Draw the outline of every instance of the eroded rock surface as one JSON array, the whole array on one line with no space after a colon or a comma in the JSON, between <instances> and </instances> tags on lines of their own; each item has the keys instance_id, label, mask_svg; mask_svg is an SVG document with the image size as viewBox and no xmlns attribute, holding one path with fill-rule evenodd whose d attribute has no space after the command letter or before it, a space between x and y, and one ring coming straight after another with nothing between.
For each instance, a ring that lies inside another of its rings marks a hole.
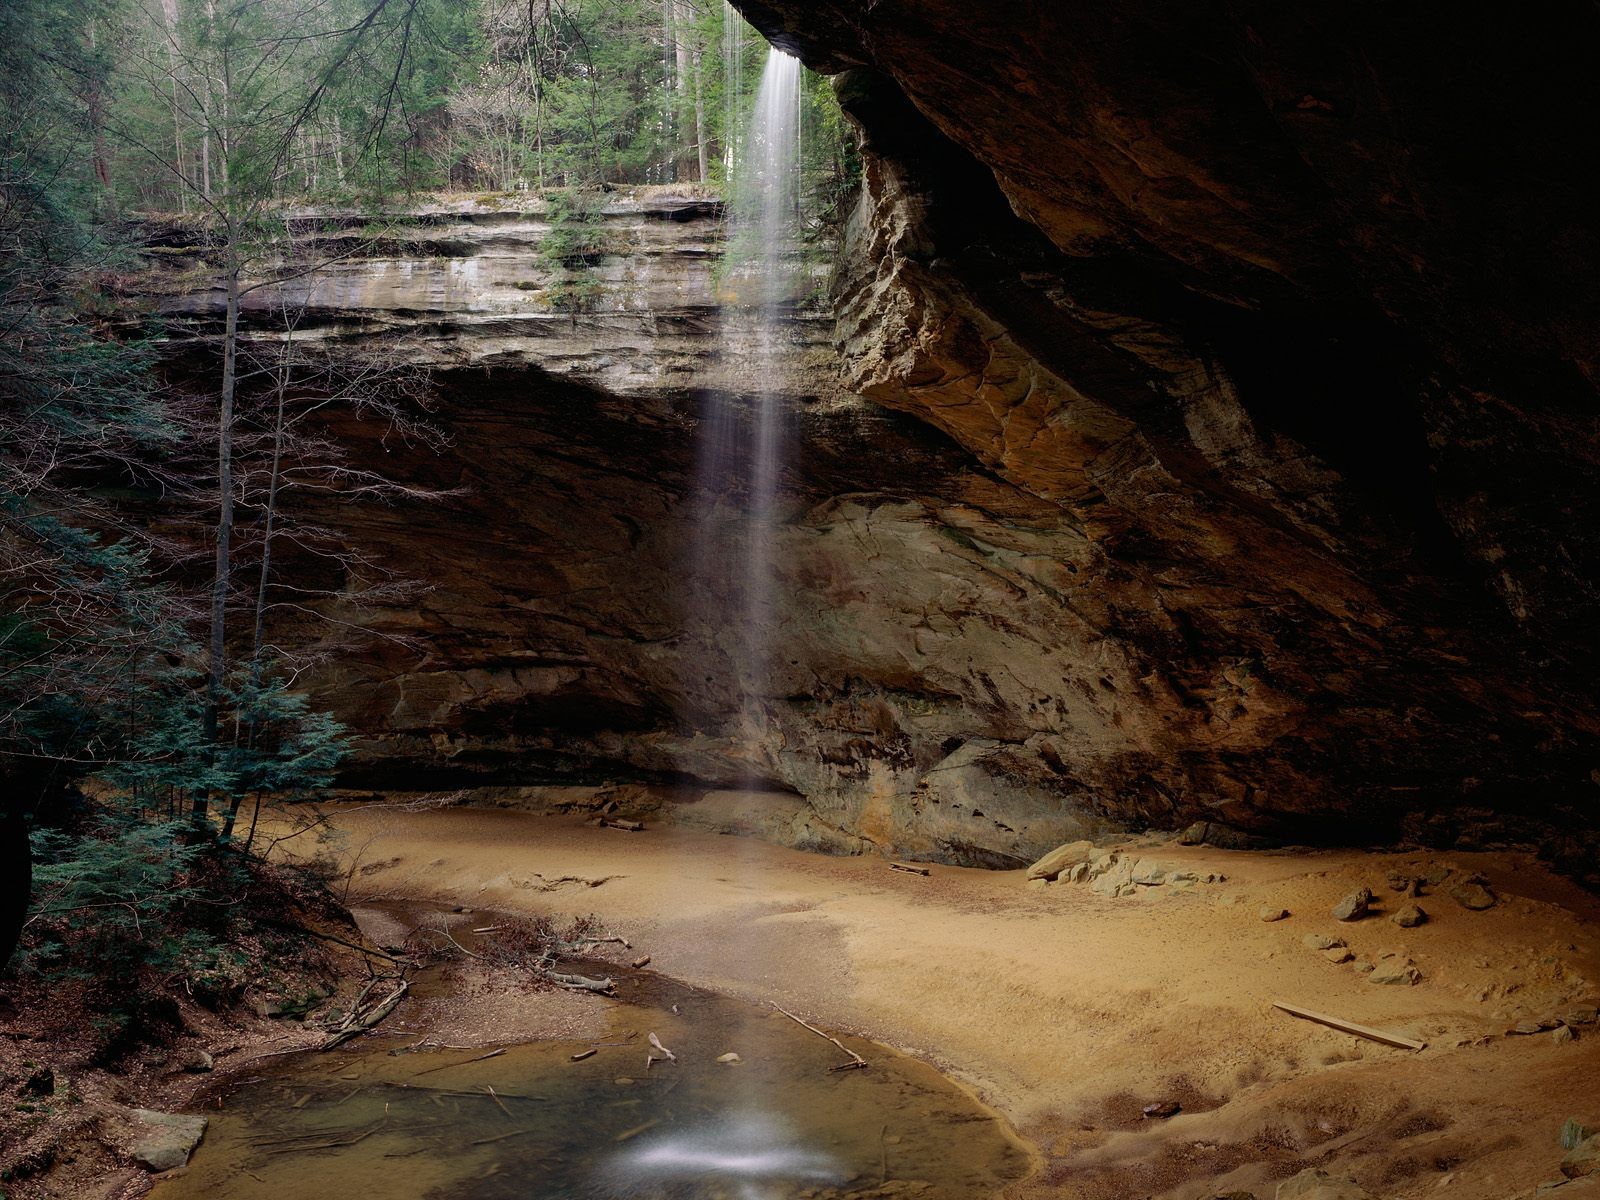
<instances>
[{"instance_id":1,"label":"eroded rock surface","mask_svg":"<svg viewBox=\"0 0 1600 1200\"><path fill-rule=\"evenodd\" d=\"M1590 704L1593 466L1591 325L1577 319L1592 218L1560 174L1534 189L1450 167L1486 109L1451 76L1488 34L1465 19L1408 79L1410 24L1390 29L1363 7L1337 19L1103 2L1042 15L933 2L913 21L889 5L749 3L749 16L840 78L840 98L861 127L867 174L827 307L798 305L785 317L778 389L793 410L799 450L785 472L768 671L754 718L739 717L741 482L711 497L697 473L696 429L721 405L750 418L749 329L713 273L720 232L714 204L613 200L596 310L571 316L550 307L539 211L462 205L397 220L378 253L350 258L303 288L308 333L360 352L377 344L431 364L449 448L437 457L377 444L377 431L350 421L330 432L405 477L458 490L440 505L334 506L313 514L429 590L421 599L320 613L379 635L306 677L364 739L346 783L382 788L640 783L679 788L709 821L733 821L704 792L759 794L747 823L802 844L1022 868L1056 845L1117 829L1186 826L1295 839L1539 840L1554 857L1584 863L1599 729ZM1524 96L1482 134L1502 164L1559 163L1543 133L1507 148ZM180 288L168 314L204 338L218 301ZM1561 262L1506 221L1561 230ZM313 641L320 626L297 616L279 636ZM1516 44L1560 32L1530 21Z\"/></svg>"}]
</instances>

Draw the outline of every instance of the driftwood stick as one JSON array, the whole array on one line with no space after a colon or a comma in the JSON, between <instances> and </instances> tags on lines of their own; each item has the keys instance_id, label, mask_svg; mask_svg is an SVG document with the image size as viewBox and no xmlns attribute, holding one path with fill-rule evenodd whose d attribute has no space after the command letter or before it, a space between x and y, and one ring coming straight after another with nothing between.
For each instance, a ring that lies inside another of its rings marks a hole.
<instances>
[{"instance_id":1,"label":"driftwood stick","mask_svg":"<svg viewBox=\"0 0 1600 1200\"><path fill-rule=\"evenodd\" d=\"M572 974L566 974L549 969L541 973L548 980L560 986L578 990L583 990L606 994L611 993L614 989L614 982L609 978L598 979Z\"/></svg>"},{"instance_id":2,"label":"driftwood stick","mask_svg":"<svg viewBox=\"0 0 1600 1200\"><path fill-rule=\"evenodd\" d=\"M511 1118L512 1115L511 1111L506 1105L491 1085L485 1085L487 1094L491 1097L504 1114Z\"/></svg>"},{"instance_id":3,"label":"driftwood stick","mask_svg":"<svg viewBox=\"0 0 1600 1200\"><path fill-rule=\"evenodd\" d=\"M926 877L931 876L931 870L925 867L893 861L889 861L889 867L894 870Z\"/></svg>"},{"instance_id":4,"label":"driftwood stick","mask_svg":"<svg viewBox=\"0 0 1600 1200\"><path fill-rule=\"evenodd\" d=\"M387 998L363 1015L357 1017L354 1013L344 1026L332 1034L321 1046L322 1051L332 1049L357 1034L374 1027L392 1013L408 990L409 986L408 982L401 980L399 985Z\"/></svg>"},{"instance_id":5,"label":"driftwood stick","mask_svg":"<svg viewBox=\"0 0 1600 1200\"><path fill-rule=\"evenodd\" d=\"M505 1054L506 1050L502 1047L476 1057L457 1062L438 1065L416 1073L411 1078L415 1079L433 1073L490 1059Z\"/></svg>"},{"instance_id":6,"label":"driftwood stick","mask_svg":"<svg viewBox=\"0 0 1600 1200\"><path fill-rule=\"evenodd\" d=\"M528 1129L513 1130L501 1134L472 1141L469 1145L478 1146L492 1144L512 1138L537 1132L536 1128L526 1128Z\"/></svg>"},{"instance_id":7,"label":"driftwood stick","mask_svg":"<svg viewBox=\"0 0 1600 1200\"><path fill-rule=\"evenodd\" d=\"M1274 1002L1274 1007L1296 1017L1324 1025L1340 1031L1388 1045L1414 1051L1420 1051L1426 1047L1426 1043L1397 1034L1366 1026L1283 1002Z\"/></svg>"},{"instance_id":8,"label":"driftwood stick","mask_svg":"<svg viewBox=\"0 0 1600 1200\"><path fill-rule=\"evenodd\" d=\"M832 1043L850 1057L851 1061L829 1070L842 1070L868 1067L867 1061L854 1051L845 1046L834 1037L808 1023L774 1003L772 1007L777 1011L817 1035Z\"/></svg>"},{"instance_id":9,"label":"driftwood stick","mask_svg":"<svg viewBox=\"0 0 1600 1200\"><path fill-rule=\"evenodd\" d=\"M574 1054L570 1056L570 1061L575 1062L582 1061L597 1054L597 1049L592 1048Z\"/></svg>"},{"instance_id":10,"label":"driftwood stick","mask_svg":"<svg viewBox=\"0 0 1600 1200\"><path fill-rule=\"evenodd\" d=\"M648 1043L663 1056L665 1060L672 1061L676 1061L676 1055L662 1044L655 1033L651 1032L648 1036Z\"/></svg>"}]
</instances>

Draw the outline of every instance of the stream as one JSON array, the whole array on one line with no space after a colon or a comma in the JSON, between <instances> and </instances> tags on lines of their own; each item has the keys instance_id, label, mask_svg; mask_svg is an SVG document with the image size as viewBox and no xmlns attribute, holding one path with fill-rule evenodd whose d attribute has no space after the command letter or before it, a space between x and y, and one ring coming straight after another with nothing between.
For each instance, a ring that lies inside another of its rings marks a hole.
<instances>
[{"instance_id":1,"label":"stream","mask_svg":"<svg viewBox=\"0 0 1600 1200\"><path fill-rule=\"evenodd\" d=\"M654 975L626 972L628 1001L611 1000L605 1033L593 1042L550 1041L472 1050L402 1050L380 1036L279 1061L207 1100L208 1130L186 1173L156 1186L153 1200L297 1200L328 1196L348 1200L586 1200L590 1198L693 1198L974 1197L991 1195L1029 1171L1029 1157L999 1119L931 1067L875 1043L839 1036L839 1041L868 1060L866 1069L832 1069L851 1060L837 1046L773 1008L712 994ZM677 1059L645 1065L653 1032Z\"/></svg>"}]
</instances>

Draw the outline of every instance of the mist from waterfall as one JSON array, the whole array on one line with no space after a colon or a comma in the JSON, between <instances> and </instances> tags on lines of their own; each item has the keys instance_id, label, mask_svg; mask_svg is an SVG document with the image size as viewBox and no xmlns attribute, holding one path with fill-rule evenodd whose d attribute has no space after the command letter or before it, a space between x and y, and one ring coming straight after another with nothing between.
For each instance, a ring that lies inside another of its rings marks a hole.
<instances>
[{"instance_id":1,"label":"mist from waterfall","mask_svg":"<svg viewBox=\"0 0 1600 1200\"><path fill-rule=\"evenodd\" d=\"M773 543L779 522L779 495L791 438L789 404L780 378L787 312L797 289L801 63L775 47L769 52L749 121L740 138L729 182L728 241L721 282L725 352L731 356L742 384L738 395L714 397L700 425L696 484L701 503L691 570L702 594L732 598L721 641L733 669L739 706L738 734L742 753L757 745L765 717L762 700L770 674L770 645L778 619ZM735 518L737 533L728 539L728 516ZM744 773L752 779L757 772L752 762Z\"/></svg>"}]
</instances>

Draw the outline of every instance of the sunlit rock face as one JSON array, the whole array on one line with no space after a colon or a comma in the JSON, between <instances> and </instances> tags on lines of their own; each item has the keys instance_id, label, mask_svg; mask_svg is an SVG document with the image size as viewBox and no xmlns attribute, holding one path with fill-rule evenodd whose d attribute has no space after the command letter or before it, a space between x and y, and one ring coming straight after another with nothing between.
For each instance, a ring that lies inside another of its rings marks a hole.
<instances>
[{"instance_id":1,"label":"sunlit rock face","mask_svg":"<svg viewBox=\"0 0 1600 1200\"><path fill-rule=\"evenodd\" d=\"M832 4L751 15L800 30L802 49L823 64L877 63L840 81L866 142L866 181L828 304L792 310L779 388L796 414L798 454L785 471L763 722L738 723L739 488L720 506L695 497L696 434L711 405L750 409L738 311L719 307L715 206L615 200L595 311L571 316L550 308L538 212L469 204L398 219L380 252L349 259L304 285L304 335L431 364L445 451L382 444L372 424L344 420L331 431L393 474L455 491L437 504L331 505L314 514L427 591L373 606L321 602L321 615L371 635L333 653L305 679L361 736L345 782L387 789L652 784L689 821L834 852L882 851L976 865L1015 866L1064 841L1204 819L1300 840L1429 836L1541 840L1550 852L1581 858L1597 729L1569 667L1590 645L1551 621L1587 577L1577 523L1565 557L1549 552L1547 509L1589 451L1580 439L1536 473L1517 455L1534 442L1480 424L1537 399L1530 393L1475 395L1458 366L1363 280L1323 225L1334 202L1290 163L1298 190L1251 202L1247 169L1226 193L1167 173L1152 133L1126 132L1152 185L1074 156L1116 132L1110 113L1068 144L1047 135L1088 118L1055 92L1046 45L981 31L1006 10L967 11L968 48L939 40L942 3L901 27L894 62L877 61L868 13L824 28ZM1160 110L1221 139L1244 91ZM186 294L167 303L178 332L208 333L218 297ZM704 520L731 569L691 575L692 522ZM991 156L1014 138L1037 182L1033 203ZM1253 134L1216 151L1215 172L1284 141ZM277 638L309 645L329 628L304 614L280 619ZM939 88L984 134L970 134L918 90ZM1570 434L1579 418L1549 402L1537 419ZM1497 527L1525 528L1488 570ZM274 322L264 299L246 319L264 337ZM1025 114L992 92L1032 94Z\"/></svg>"}]
</instances>

